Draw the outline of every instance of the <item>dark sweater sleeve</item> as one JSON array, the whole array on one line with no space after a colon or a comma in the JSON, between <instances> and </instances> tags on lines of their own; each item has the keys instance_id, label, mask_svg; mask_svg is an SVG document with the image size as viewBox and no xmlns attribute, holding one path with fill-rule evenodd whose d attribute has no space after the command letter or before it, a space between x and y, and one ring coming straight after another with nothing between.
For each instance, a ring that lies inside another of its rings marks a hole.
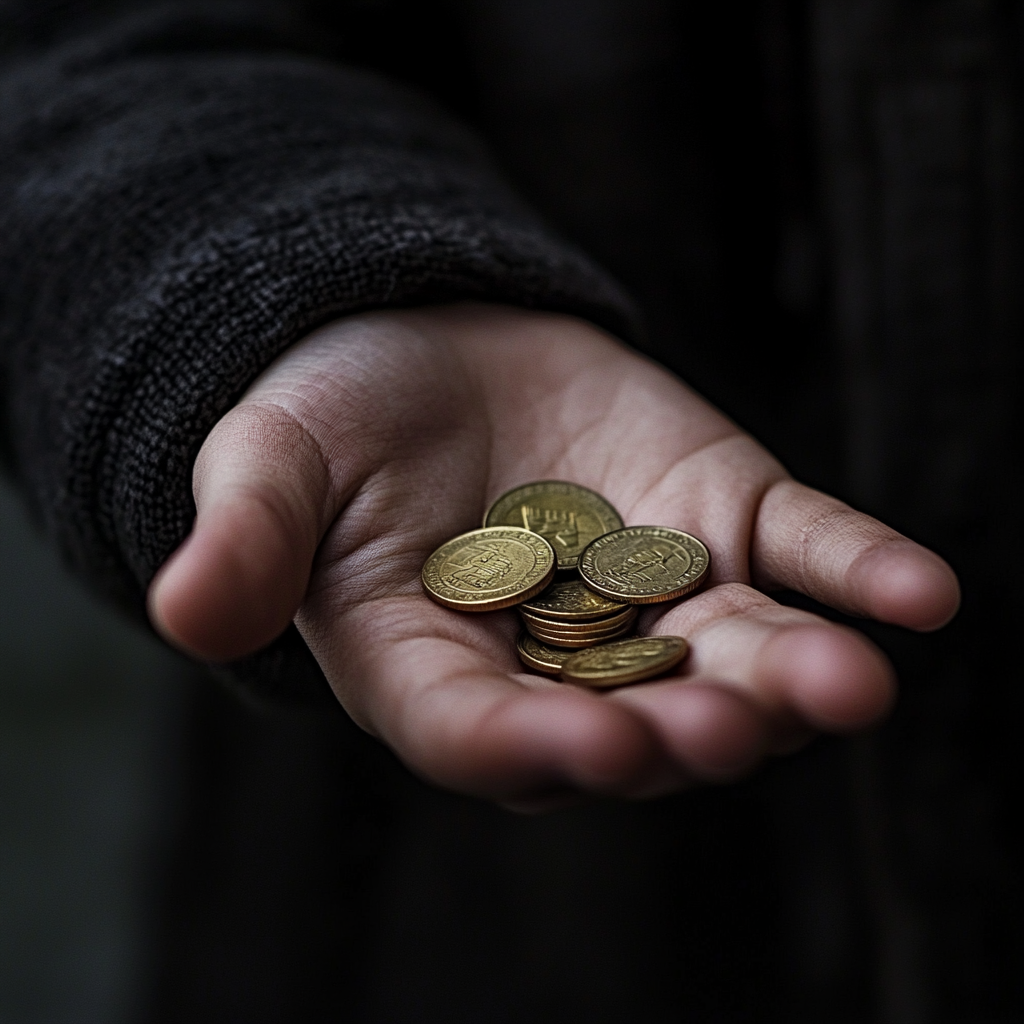
<instances>
[{"instance_id":1,"label":"dark sweater sleeve","mask_svg":"<svg viewBox=\"0 0 1024 1024\"><path fill-rule=\"evenodd\" d=\"M78 19L79 28L54 33L37 17L4 15L5 54L0 72L0 356L5 456L41 522L73 568L109 597L142 616L145 587L193 523L190 470L203 438L258 373L284 348L325 321L358 310L473 298L576 313L621 334L629 331L629 305L615 286L576 249L555 237L508 192L472 136L425 98L368 73L347 69L314 55L273 7L260 4L135 4L126 13ZM262 693L316 691L324 685L293 628L269 650L233 668L234 676ZM83 12L64 4L64 26Z\"/></svg>"}]
</instances>

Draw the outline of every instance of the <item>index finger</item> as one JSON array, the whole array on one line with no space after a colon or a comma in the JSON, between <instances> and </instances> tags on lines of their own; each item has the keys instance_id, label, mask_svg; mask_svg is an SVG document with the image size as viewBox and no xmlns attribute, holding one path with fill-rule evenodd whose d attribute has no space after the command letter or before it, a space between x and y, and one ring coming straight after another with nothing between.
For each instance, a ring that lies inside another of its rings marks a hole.
<instances>
[{"instance_id":1,"label":"index finger","mask_svg":"<svg viewBox=\"0 0 1024 1024\"><path fill-rule=\"evenodd\" d=\"M940 628L956 614L960 600L959 584L951 567L940 557L869 516L860 513L838 500L788 479L776 483L765 493L755 521L751 546L751 567L758 587L793 589L843 612L924 631Z\"/></svg>"}]
</instances>

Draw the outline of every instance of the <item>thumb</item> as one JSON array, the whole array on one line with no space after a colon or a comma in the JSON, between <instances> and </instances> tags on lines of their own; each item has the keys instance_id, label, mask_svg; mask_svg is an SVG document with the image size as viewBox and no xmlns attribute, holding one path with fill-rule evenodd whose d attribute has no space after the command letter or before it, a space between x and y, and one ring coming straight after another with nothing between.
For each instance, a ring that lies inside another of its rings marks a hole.
<instances>
[{"instance_id":1,"label":"thumb","mask_svg":"<svg viewBox=\"0 0 1024 1024\"><path fill-rule=\"evenodd\" d=\"M319 445L293 416L277 405L246 403L230 411L211 432L197 458L193 480L198 515L191 534L158 572L148 592L149 613L154 626L170 642L196 657L215 662L234 660L267 645L288 626L305 594L315 550L330 519L330 477Z\"/></svg>"}]
</instances>

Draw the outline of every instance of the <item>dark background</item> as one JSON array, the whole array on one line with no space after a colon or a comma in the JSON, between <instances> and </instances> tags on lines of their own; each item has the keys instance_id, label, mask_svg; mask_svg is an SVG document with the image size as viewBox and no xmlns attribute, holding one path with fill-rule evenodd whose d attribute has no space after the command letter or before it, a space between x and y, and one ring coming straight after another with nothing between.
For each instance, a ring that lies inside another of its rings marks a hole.
<instances>
[{"instance_id":1,"label":"dark background","mask_svg":"<svg viewBox=\"0 0 1024 1024\"><path fill-rule=\"evenodd\" d=\"M634 0L495 0L442 5L383 2L307 5L323 29L317 45L332 57L379 69L429 91L478 128L521 193L630 287L646 319L645 349L707 395L772 448L794 472L935 547L960 572L966 600L957 622L933 638L869 628L897 664L904 689L893 720L867 737L820 740L741 783L640 805L597 804L530 819L424 787L338 713L257 710L120 631L103 651L81 644L50 675L66 679L93 665L92 708L58 711L61 701L7 702L9 721L50 721L54 754L9 753L6 801L83 819L58 844L64 853L12 891L31 910L60 879L78 879L52 916L50 963L80 963L82 979L107 978L95 1019L173 1021L880 1021L1010 1021L1022 1018L1020 847L1011 823L1020 802L1020 543L1021 17L1019 4L763 0L743 7ZM35 988L7 981L10 1020L49 1020L44 970ZM121 908L105 955L79 904L90 889ZM42 676L22 629L4 637L3 663ZM82 742L97 708L122 709L111 741ZM124 861L83 870L85 836ZM98 835L89 793L121 808ZM34 860L28 843L10 857L14 875ZM80 770L52 775L77 742ZM40 595L35 606L50 617L65 599ZM31 814L15 836L34 835ZM121 628L97 623L90 637Z\"/></svg>"}]
</instances>

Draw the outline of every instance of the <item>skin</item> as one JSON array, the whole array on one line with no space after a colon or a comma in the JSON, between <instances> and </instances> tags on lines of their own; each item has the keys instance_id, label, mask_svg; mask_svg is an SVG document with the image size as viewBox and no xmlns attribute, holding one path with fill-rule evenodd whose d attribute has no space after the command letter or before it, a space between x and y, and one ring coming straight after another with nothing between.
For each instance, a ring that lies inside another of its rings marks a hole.
<instances>
[{"instance_id":1,"label":"skin","mask_svg":"<svg viewBox=\"0 0 1024 1024\"><path fill-rule=\"evenodd\" d=\"M441 785L524 809L541 809L587 793L642 798L743 773L766 754L790 750L815 731L844 732L864 728L884 715L894 699L894 673L884 656L859 633L772 601L766 591L791 588L847 613L920 630L935 630L955 615L960 595L954 573L938 556L835 499L796 483L769 453L673 376L581 320L496 306L464 304L345 317L309 335L271 365L209 435L195 464L194 489L198 513L193 532L155 577L148 596L152 622L171 643L204 660L227 662L264 647L294 619L347 712L421 775ZM712 579L697 596L641 613L641 632L687 636L693 652L673 677L598 695L525 672L514 653L518 619L512 610L471 616L444 609L424 596L418 574L427 555L446 539L478 525L483 508L500 493L523 482L551 477L575 481L605 494L629 524L658 524L699 535L713 553Z\"/></svg>"}]
</instances>

